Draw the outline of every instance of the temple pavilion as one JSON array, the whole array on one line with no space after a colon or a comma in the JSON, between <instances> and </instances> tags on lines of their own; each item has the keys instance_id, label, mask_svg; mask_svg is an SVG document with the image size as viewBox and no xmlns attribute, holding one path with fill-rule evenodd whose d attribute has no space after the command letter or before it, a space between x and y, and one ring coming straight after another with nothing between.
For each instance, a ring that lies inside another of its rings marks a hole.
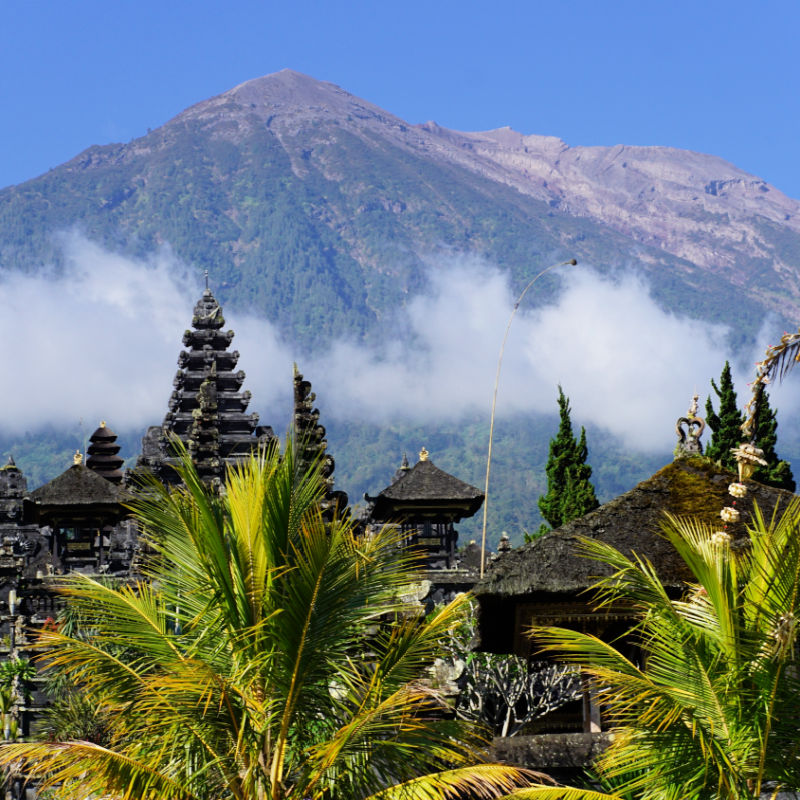
<instances>
[{"instance_id":1,"label":"temple pavilion","mask_svg":"<svg viewBox=\"0 0 800 800\"><path fill-rule=\"evenodd\" d=\"M428 451L423 447L419 454L419 460L412 468L405 457L392 482L375 496L365 495L365 499L370 505L368 513L369 521L374 524L397 524L403 533L405 545L418 551L428 569L451 569L456 567L456 548L458 535L454 525L462 519L473 516L483 503L485 493L437 467L430 459Z\"/></svg>"},{"instance_id":2,"label":"temple pavilion","mask_svg":"<svg viewBox=\"0 0 800 800\"><path fill-rule=\"evenodd\" d=\"M628 608L616 606L595 609L591 589L598 577L610 574L610 567L578 555L580 538L599 539L626 554L649 560L669 593L678 599L693 579L670 542L660 534L665 512L720 526L720 510L732 502L727 488L739 478L696 452L686 452L629 491L580 518L571 521L540 538L504 555L474 588L479 607L478 650L495 653L514 654L532 660L538 659L535 642L526 634L531 625L556 626L584 631L614 643L635 662L639 657L637 648L625 637L634 621ZM539 731L559 732L559 737L529 736L498 744L497 756L552 772L595 754L599 741L578 736L598 736L603 728L602 707L589 688L577 706L566 706L539 721ZM767 519L778 508L785 508L794 496L789 492L749 481L747 496L736 501L740 519L726 526L735 547L747 543L746 527L755 503Z\"/></svg>"}]
</instances>

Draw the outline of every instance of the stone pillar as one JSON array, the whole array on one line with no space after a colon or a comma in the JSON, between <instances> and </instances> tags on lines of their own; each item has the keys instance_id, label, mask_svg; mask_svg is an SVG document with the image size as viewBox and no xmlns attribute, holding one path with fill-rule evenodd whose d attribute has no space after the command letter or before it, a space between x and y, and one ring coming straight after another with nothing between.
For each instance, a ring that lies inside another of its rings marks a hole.
<instances>
[{"instance_id":1,"label":"stone pillar","mask_svg":"<svg viewBox=\"0 0 800 800\"><path fill-rule=\"evenodd\" d=\"M588 675L582 673L582 681L583 733L600 733L602 729L600 705L597 701L597 691L593 686L592 682Z\"/></svg>"}]
</instances>

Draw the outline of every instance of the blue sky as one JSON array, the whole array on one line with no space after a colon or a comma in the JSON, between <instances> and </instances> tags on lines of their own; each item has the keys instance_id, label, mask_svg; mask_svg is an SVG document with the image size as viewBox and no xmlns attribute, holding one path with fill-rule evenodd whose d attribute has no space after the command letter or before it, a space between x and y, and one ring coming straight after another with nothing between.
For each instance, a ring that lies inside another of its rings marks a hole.
<instances>
[{"instance_id":1,"label":"blue sky","mask_svg":"<svg viewBox=\"0 0 800 800\"><path fill-rule=\"evenodd\" d=\"M3 121L0 186L21 182L65 161L92 144L129 140L161 124L184 108L244 81L288 67L335 83L415 124L429 119L462 131L509 126L523 132L558 136L570 144L616 144L667 145L716 154L765 179L792 196L800 198L800 162L797 157L800 5L796 2L718 2L538 1L534 0L362 2L293 2L150 0L4 0L0 5L0 113Z\"/></svg>"}]
</instances>

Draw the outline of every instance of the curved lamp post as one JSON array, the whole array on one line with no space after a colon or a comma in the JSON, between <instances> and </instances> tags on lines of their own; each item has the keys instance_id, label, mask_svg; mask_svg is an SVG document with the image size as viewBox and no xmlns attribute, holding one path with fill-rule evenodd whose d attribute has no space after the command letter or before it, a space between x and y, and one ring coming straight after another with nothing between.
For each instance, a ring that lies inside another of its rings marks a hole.
<instances>
[{"instance_id":1,"label":"curved lamp post","mask_svg":"<svg viewBox=\"0 0 800 800\"><path fill-rule=\"evenodd\" d=\"M559 267L568 265L573 266L577 265L577 261L573 258L550 266L538 273L524 288L515 303L508 322L502 342L498 359L491 412L488 451L486 469L484 496L484 505L481 544L480 577L483 577L485 570L486 539L490 473L492 453L494 424L496 404L500 373L507 339L515 315L526 293L537 280L548 272Z\"/></svg>"}]
</instances>

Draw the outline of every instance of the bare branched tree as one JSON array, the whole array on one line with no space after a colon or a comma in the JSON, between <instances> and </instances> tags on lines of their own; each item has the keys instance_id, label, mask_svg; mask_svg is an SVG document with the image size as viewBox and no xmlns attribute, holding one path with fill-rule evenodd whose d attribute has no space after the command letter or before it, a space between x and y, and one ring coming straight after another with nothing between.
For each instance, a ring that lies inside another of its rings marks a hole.
<instances>
[{"instance_id":1,"label":"bare branched tree","mask_svg":"<svg viewBox=\"0 0 800 800\"><path fill-rule=\"evenodd\" d=\"M579 671L575 667L558 665L551 662L528 662L516 655L473 654L466 666L463 676L463 688L457 699L456 712L461 718L487 724L497 736L513 736L521 731L527 724L582 696Z\"/></svg>"},{"instance_id":2,"label":"bare branched tree","mask_svg":"<svg viewBox=\"0 0 800 800\"><path fill-rule=\"evenodd\" d=\"M475 609L473 604L472 621L457 631L452 637L448 647L451 655L449 664L441 662L435 679L442 690L455 698L455 713L460 718L488 726L496 736L513 736L533 721L581 697L582 693L579 669L572 666L559 665L551 661L530 662L517 656L472 652L476 636Z\"/></svg>"}]
</instances>

